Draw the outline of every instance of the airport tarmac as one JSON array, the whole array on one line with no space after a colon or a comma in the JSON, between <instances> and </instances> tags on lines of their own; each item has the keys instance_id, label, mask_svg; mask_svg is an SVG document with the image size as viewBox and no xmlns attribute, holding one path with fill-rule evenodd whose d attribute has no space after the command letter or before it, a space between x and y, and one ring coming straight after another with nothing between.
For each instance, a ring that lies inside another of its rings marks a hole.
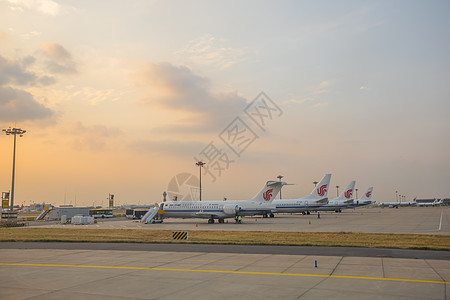
<instances>
[{"instance_id":1,"label":"airport tarmac","mask_svg":"<svg viewBox=\"0 0 450 300\"><path fill-rule=\"evenodd\" d=\"M0 243L0 299L175 299L230 298L241 299L246 298L320 299L324 298L345 299L450 299L450 260L447 252L439 251L347 248L260 246L197 245L173 245L62 243ZM341 213L323 212L319 220L316 214L306 215L278 215L274 218L244 218L243 224L234 224L233 219L224 224L208 224L206 219L167 219L163 224L144 224L122 218L107 220L100 220L98 224L86 225L63 225L52 222L31 222L30 226L77 228L129 228L181 230L314 231L345 231L403 233L450 234L450 211L449 207L417 208L362 208Z\"/></svg>"},{"instance_id":2,"label":"airport tarmac","mask_svg":"<svg viewBox=\"0 0 450 300\"><path fill-rule=\"evenodd\" d=\"M226 219L225 224L208 224L206 219L165 219L163 223L145 224L123 218L116 218L108 220L99 219L97 224L85 225L64 225L54 222L30 222L30 226L36 226L74 228L128 228L151 229L180 230L222 230L245 231L268 231L291 232L355 232L380 233L440 234L450 235L450 207L444 207L409 207L396 209L392 208L362 208L345 210L341 213L329 212L321 212L319 220L315 212L310 215L292 214L276 214L275 218L245 217L242 224L235 224L234 219Z\"/></svg>"},{"instance_id":3,"label":"airport tarmac","mask_svg":"<svg viewBox=\"0 0 450 300\"><path fill-rule=\"evenodd\" d=\"M1 299L186 299L246 299L250 298L267 299L277 298L288 299L444 299L450 298L450 260L416 259L403 259L379 257L324 256L302 255L256 254L193 252L92 250L30 249L0 249L0 287Z\"/></svg>"}]
</instances>

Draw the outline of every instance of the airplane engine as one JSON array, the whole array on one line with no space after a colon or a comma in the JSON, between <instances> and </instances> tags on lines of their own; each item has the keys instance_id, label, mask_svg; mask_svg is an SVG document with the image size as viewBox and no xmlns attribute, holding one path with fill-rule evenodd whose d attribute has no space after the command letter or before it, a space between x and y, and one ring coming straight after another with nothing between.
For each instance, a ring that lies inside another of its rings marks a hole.
<instances>
[{"instance_id":1,"label":"airplane engine","mask_svg":"<svg viewBox=\"0 0 450 300\"><path fill-rule=\"evenodd\" d=\"M229 204L231 205L224 205L223 208L223 212L228 215L237 215L239 213L240 209L241 208L237 205L233 205Z\"/></svg>"}]
</instances>

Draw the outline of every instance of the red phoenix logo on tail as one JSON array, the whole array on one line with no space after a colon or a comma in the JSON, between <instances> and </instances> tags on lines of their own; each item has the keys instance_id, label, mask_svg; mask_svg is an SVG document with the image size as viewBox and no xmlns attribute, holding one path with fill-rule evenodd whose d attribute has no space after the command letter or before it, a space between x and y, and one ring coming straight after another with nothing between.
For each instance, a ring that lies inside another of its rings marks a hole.
<instances>
[{"instance_id":1,"label":"red phoenix logo on tail","mask_svg":"<svg viewBox=\"0 0 450 300\"><path fill-rule=\"evenodd\" d=\"M319 196L324 196L325 192L326 194L327 189L327 185L322 185L321 187L317 189L317 192Z\"/></svg>"},{"instance_id":2,"label":"red phoenix logo on tail","mask_svg":"<svg viewBox=\"0 0 450 300\"><path fill-rule=\"evenodd\" d=\"M265 201L269 201L272 196L272 193L273 189L271 189L267 190L267 191L263 193L263 198Z\"/></svg>"},{"instance_id":3,"label":"red phoenix logo on tail","mask_svg":"<svg viewBox=\"0 0 450 300\"><path fill-rule=\"evenodd\" d=\"M352 190L347 190L344 195L345 197L345 198L349 199L352 195Z\"/></svg>"},{"instance_id":4,"label":"red phoenix logo on tail","mask_svg":"<svg viewBox=\"0 0 450 300\"><path fill-rule=\"evenodd\" d=\"M371 194L371 191L370 191L366 193L366 197L369 198L370 198Z\"/></svg>"}]
</instances>

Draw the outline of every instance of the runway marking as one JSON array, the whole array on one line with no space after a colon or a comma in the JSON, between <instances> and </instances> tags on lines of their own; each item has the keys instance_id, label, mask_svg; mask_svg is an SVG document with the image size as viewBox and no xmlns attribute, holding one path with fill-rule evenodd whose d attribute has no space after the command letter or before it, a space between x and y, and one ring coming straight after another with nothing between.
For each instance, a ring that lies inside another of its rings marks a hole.
<instances>
[{"instance_id":1,"label":"runway marking","mask_svg":"<svg viewBox=\"0 0 450 300\"><path fill-rule=\"evenodd\" d=\"M184 272L214 273L236 274L259 275L263 275L308 277L330 278L353 279L375 280L386 281L414 282L421 283L429 283L450 284L450 282L445 281L412 279L396 278L365 277L361 276L330 275L310 274L286 273L262 272L239 271L219 270L208 270L186 269L161 268L141 267L133 267L111 266L80 265L60 264L37 264L15 263L0 263L0 266L27 266L50 267L86 268L111 269L138 270L169 271Z\"/></svg>"},{"instance_id":2,"label":"runway marking","mask_svg":"<svg viewBox=\"0 0 450 300\"><path fill-rule=\"evenodd\" d=\"M439 230L438 228L439 232L441 230L442 220L443 213L443 209L441 209L441 214L440 219Z\"/></svg>"}]
</instances>

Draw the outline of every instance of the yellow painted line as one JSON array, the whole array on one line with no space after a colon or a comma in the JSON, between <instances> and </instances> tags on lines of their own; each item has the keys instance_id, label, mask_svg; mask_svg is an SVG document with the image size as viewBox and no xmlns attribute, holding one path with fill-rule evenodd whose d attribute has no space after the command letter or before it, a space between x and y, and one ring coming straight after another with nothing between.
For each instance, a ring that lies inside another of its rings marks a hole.
<instances>
[{"instance_id":1,"label":"yellow painted line","mask_svg":"<svg viewBox=\"0 0 450 300\"><path fill-rule=\"evenodd\" d=\"M15 263L0 263L0 266L26 266L49 267L58 267L81 268L115 269L136 270L146 270L188 272L213 273L240 274L255 275L263 275L286 276L309 277L330 278L353 279L375 280L386 281L416 282L419 283L429 283L450 284L450 282L445 281L425 280L414 279L392 278L369 277L357 276L331 275L309 274L287 273L262 272L240 271L216 270L185 269L163 268L139 267L106 266L84 265L58 264L37 264Z\"/></svg>"}]
</instances>

